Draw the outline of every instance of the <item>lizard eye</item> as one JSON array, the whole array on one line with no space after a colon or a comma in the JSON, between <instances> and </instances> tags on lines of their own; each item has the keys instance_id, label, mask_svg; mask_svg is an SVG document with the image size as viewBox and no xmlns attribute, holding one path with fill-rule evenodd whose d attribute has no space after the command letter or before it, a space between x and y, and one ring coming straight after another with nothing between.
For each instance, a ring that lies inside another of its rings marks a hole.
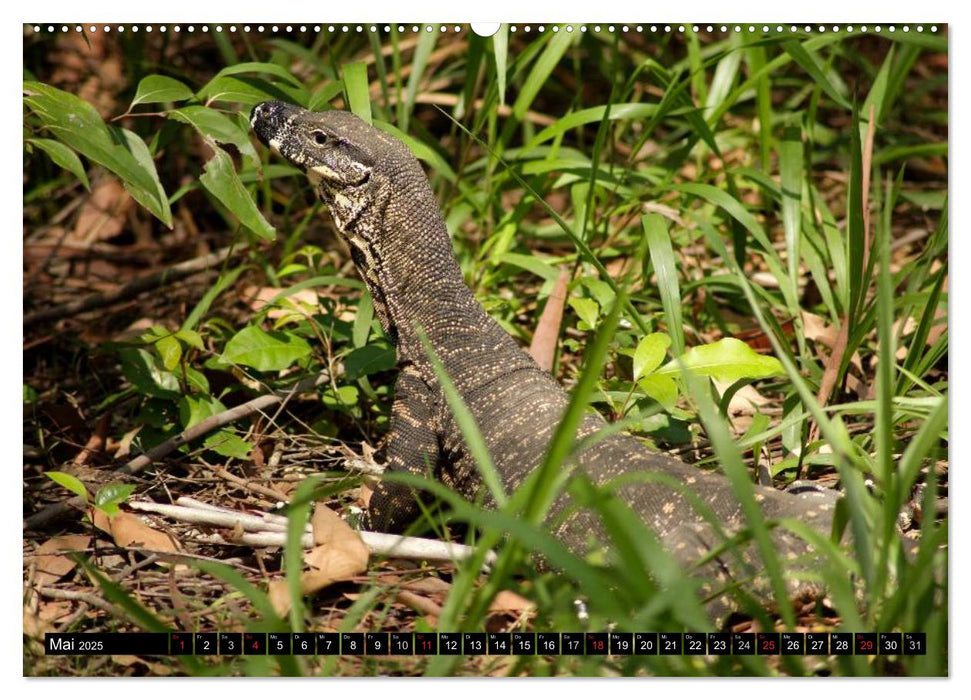
<instances>
[{"instance_id":1,"label":"lizard eye","mask_svg":"<svg viewBox=\"0 0 971 700\"><path fill-rule=\"evenodd\" d=\"M327 134L322 131L313 131L313 137L316 144L320 145L324 145L328 142L329 138Z\"/></svg>"}]
</instances>

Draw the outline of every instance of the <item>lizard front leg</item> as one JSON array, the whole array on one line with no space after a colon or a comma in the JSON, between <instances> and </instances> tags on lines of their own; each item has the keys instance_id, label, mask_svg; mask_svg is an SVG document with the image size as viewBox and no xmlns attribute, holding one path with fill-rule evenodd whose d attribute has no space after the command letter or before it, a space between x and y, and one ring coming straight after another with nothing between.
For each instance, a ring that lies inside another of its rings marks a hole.
<instances>
[{"instance_id":1,"label":"lizard front leg","mask_svg":"<svg viewBox=\"0 0 971 700\"><path fill-rule=\"evenodd\" d=\"M395 398L392 406L391 427L386 443L386 471L427 475L434 474L440 459L440 446L437 425L437 407L433 392L424 381L415 366L407 363L401 371L395 384ZM390 532L403 532L421 513L419 504L420 494L413 488L403 484L382 481L372 494L368 510L362 522L363 529Z\"/></svg>"}]
</instances>

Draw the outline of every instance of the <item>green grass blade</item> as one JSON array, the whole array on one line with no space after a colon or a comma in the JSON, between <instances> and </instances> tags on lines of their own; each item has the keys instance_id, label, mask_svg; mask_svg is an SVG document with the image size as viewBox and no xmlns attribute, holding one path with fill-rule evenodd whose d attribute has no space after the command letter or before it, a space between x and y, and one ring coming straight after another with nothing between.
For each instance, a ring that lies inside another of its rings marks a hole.
<instances>
[{"instance_id":1,"label":"green grass blade","mask_svg":"<svg viewBox=\"0 0 971 700\"><path fill-rule=\"evenodd\" d=\"M678 283L676 262L670 237L664 219L658 214L650 214L642 217L642 225L648 244L652 263L657 279L657 290L661 297L668 328L668 333L672 342L672 354L676 358L684 354L685 344L681 310L681 296Z\"/></svg>"}]
</instances>

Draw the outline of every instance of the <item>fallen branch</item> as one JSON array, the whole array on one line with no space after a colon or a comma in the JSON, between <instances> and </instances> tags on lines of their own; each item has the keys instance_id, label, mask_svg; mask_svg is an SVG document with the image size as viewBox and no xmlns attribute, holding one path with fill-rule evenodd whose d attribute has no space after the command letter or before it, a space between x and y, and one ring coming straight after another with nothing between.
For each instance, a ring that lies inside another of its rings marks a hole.
<instances>
[{"instance_id":1,"label":"fallen branch","mask_svg":"<svg viewBox=\"0 0 971 700\"><path fill-rule=\"evenodd\" d=\"M263 546L284 546L286 542L287 517L267 513L253 514L221 508L190 499L179 499L179 505L139 501L128 503L132 508L145 512L153 512L178 521L215 526L233 530L238 528L244 531L238 536L228 540L219 534L203 536L201 540L213 544ZM360 535L371 555L437 562L463 561L472 557L476 549L464 545L423 538L409 537L376 532L360 531ZM301 540L302 547L309 549L314 545L312 530L308 522ZM495 554L490 552L484 564L487 569L494 564Z\"/></svg>"}]
</instances>

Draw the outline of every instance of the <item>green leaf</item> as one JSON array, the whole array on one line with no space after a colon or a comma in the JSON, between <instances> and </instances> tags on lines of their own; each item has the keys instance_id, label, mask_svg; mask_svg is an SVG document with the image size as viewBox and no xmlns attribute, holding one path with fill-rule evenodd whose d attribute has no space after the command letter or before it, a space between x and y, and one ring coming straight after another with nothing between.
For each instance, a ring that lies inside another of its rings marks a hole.
<instances>
[{"instance_id":1,"label":"green leaf","mask_svg":"<svg viewBox=\"0 0 971 700\"><path fill-rule=\"evenodd\" d=\"M309 101L308 109L312 111L320 111L327 108L332 99L343 92L343 85L342 81L332 81L326 83L312 94Z\"/></svg>"},{"instance_id":2,"label":"green leaf","mask_svg":"<svg viewBox=\"0 0 971 700\"><path fill-rule=\"evenodd\" d=\"M309 97L305 89L268 81L262 78L252 77L239 78L232 76L226 76L213 79L198 93L198 97L208 104L214 102L230 102L250 106L269 100L279 100L302 105L306 104Z\"/></svg>"},{"instance_id":3,"label":"green leaf","mask_svg":"<svg viewBox=\"0 0 971 700\"><path fill-rule=\"evenodd\" d=\"M301 80L296 77L286 69L278 65L264 62L246 62L236 64L223 68L214 76L214 80L226 76L250 73L260 73L272 75L286 81L299 88L303 87Z\"/></svg>"},{"instance_id":4,"label":"green leaf","mask_svg":"<svg viewBox=\"0 0 971 700\"><path fill-rule=\"evenodd\" d=\"M132 484L115 483L106 485L99 489L95 497L94 504L101 509L110 515L115 515L118 511L118 505L126 500L135 490L136 486Z\"/></svg>"},{"instance_id":5,"label":"green leaf","mask_svg":"<svg viewBox=\"0 0 971 700\"><path fill-rule=\"evenodd\" d=\"M543 86L569 46L573 36L565 31L560 31L553 36L533 66L520 91L514 103L512 110L516 120L521 121L531 106L538 93Z\"/></svg>"},{"instance_id":6,"label":"green leaf","mask_svg":"<svg viewBox=\"0 0 971 700\"><path fill-rule=\"evenodd\" d=\"M374 317L374 309L373 300L369 293L364 293L361 298L352 328L352 340L354 348L361 348L365 346L371 331L372 322Z\"/></svg>"},{"instance_id":7,"label":"green leaf","mask_svg":"<svg viewBox=\"0 0 971 700\"><path fill-rule=\"evenodd\" d=\"M225 457L233 457L239 459L249 459L252 452L253 446L230 431L226 430L221 430L208 437L204 442L205 447Z\"/></svg>"},{"instance_id":8,"label":"green leaf","mask_svg":"<svg viewBox=\"0 0 971 700\"><path fill-rule=\"evenodd\" d=\"M205 171L199 178L202 185L240 220L241 224L261 238L272 241L275 237L275 230L265 219L239 178L234 168L231 156L213 143L214 155L205 165Z\"/></svg>"},{"instance_id":9,"label":"green leaf","mask_svg":"<svg viewBox=\"0 0 971 700\"><path fill-rule=\"evenodd\" d=\"M735 338L725 338L717 342L691 348L682 356L680 364L676 359L655 372L659 375L675 376L682 374L682 366L692 373L710 377L717 381L731 384L743 378L755 379L773 376L783 376L785 373L781 364L775 357L760 355L744 342Z\"/></svg>"},{"instance_id":10,"label":"green leaf","mask_svg":"<svg viewBox=\"0 0 971 700\"><path fill-rule=\"evenodd\" d=\"M142 79L139 83L134 97L128 109L129 113L137 104L172 102L179 102L191 99L195 93L181 81L162 75L149 75Z\"/></svg>"},{"instance_id":11,"label":"green leaf","mask_svg":"<svg viewBox=\"0 0 971 700\"><path fill-rule=\"evenodd\" d=\"M502 24L498 32L492 37L493 43L493 54L495 63L498 92L499 101L501 105L505 105L506 82L507 78L508 48L508 25Z\"/></svg>"},{"instance_id":12,"label":"green leaf","mask_svg":"<svg viewBox=\"0 0 971 700\"><path fill-rule=\"evenodd\" d=\"M159 202L164 206L164 213L168 218L165 222L171 229L171 214L168 200L157 173L152 155L144 141L134 133L125 129L117 129L118 136L127 150L131 153L139 167L146 173L153 183L153 187L146 190L141 189L141 184L124 181L125 186L134 199L151 211Z\"/></svg>"},{"instance_id":13,"label":"green leaf","mask_svg":"<svg viewBox=\"0 0 971 700\"><path fill-rule=\"evenodd\" d=\"M372 121L372 116L366 63L360 62L343 65L343 81L348 100L350 111L370 125Z\"/></svg>"},{"instance_id":14,"label":"green leaf","mask_svg":"<svg viewBox=\"0 0 971 700\"><path fill-rule=\"evenodd\" d=\"M665 313L674 356L680 356L684 351L684 338L681 307L681 297L675 258L667 224L659 214L647 214L642 219L642 227L647 238L653 267L657 278L657 286Z\"/></svg>"},{"instance_id":15,"label":"green leaf","mask_svg":"<svg viewBox=\"0 0 971 700\"><path fill-rule=\"evenodd\" d=\"M574 310L582 322L586 324L588 330L593 330L597 325L597 321L599 317L599 306L595 300L584 297L578 297L569 299L569 304Z\"/></svg>"},{"instance_id":16,"label":"green leaf","mask_svg":"<svg viewBox=\"0 0 971 700\"><path fill-rule=\"evenodd\" d=\"M81 160L73 150L59 141L48 139L27 139L26 142L44 151L51 159L57 165L76 176L90 193L90 184Z\"/></svg>"},{"instance_id":17,"label":"green leaf","mask_svg":"<svg viewBox=\"0 0 971 700\"><path fill-rule=\"evenodd\" d=\"M633 357L633 377L636 382L659 367L665 356L667 348L671 345L671 338L665 333L652 333L641 339L638 344Z\"/></svg>"},{"instance_id":18,"label":"green leaf","mask_svg":"<svg viewBox=\"0 0 971 700\"><path fill-rule=\"evenodd\" d=\"M174 335L167 335L158 339L155 343L155 347L161 358L163 366L166 370L172 371L177 368L182 356L182 345Z\"/></svg>"},{"instance_id":19,"label":"green leaf","mask_svg":"<svg viewBox=\"0 0 971 700\"><path fill-rule=\"evenodd\" d=\"M221 358L224 362L248 366L262 372L277 371L288 368L295 362L308 357L311 353L311 348L303 338L288 332L277 331L269 333L256 326L250 326L243 329L227 342Z\"/></svg>"},{"instance_id":20,"label":"green leaf","mask_svg":"<svg viewBox=\"0 0 971 700\"><path fill-rule=\"evenodd\" d=\"M782 214L785 236L788 267L791 285L795 286L799 269L801 242L801 202L803 171L803 159L802 134L799 126L791 126L784 129L779 151L779 162L781 182Z\"/></svg>"},{"instance_id":21,"label":"green leaf","mask_svg":"<svg viewBox=\"0 0 971 700\"><path fill-rule=\"evenodd\" d=\"M49 471L44 474L53 481L63 487L80 497L86 502L88 502L88 493L86 488L80 480L69 474L58 471Z\"/></svg>"},{"instance_id":22,"label":"green leaf","mask_svg":"<svg viewBox=\"0 0 971 700\"><path fill-rule=\"evenodd\" d=\"M396 365L396 354L394 348L388 343L373 343L353 350L345 356L343 361L345 370L345 374L348 379L353 381L360 377L391 369Z\"/></svg>"},{"instance_id":23,"label":"green leaf","mask_svg":"<svg viewBox=\"0 0 971 700\"><path fill-rule=\"evenodd\" d=\"M214 415L224 412L227 408L217 399L209 397L182 396L178 401L179 421L183 429L187 429Z\"/></svg>"},{"instance_id":24,"label":"green leaf","mask_svg":"<svg viewBox=\"0 0 971 700\"><path fill-rule=\"evenodd\" d=\"M175 375L160 368L157 363L156 358L152 353L144 349L124 349L119 352L123 376L141 393L147 396L166 399L176 398L181 395L179 383Z\"/></svg>"},{"instance_id":25,"label":"green leaf","mask_svg":"<svg viewBox=\"0 0 971 700\"><path fill-rule=\"evenodd\" d=\"M640 388L651 398L658 402L665 409L669 411L675 408L676 403L678 396L678 389L675 380L671 377L658 374L651 374L640 379L637 383Z\"/></svg>"},{"instance_id":26,"label":"green leaf","mask_svg":"<svg viewBox=\"0 0 971 700\"><path fill-rule=\"evenodd\" d=\"M332 388L328 388L321 397L323 403L328 409L346 411L348 407L352 407L356 405L358 401L360 393L357 386L351 385L344 385L339 387L336 392Z\"/></svg>"},{"instance_id":27,"label":"green leaf","mask_svg":"<svg viewBox=\"0 0 971 700\"><path fill-rule=\"evenodd\" d=\"M204 350L204 343L200 334L193 330L186 328L184 328L175 333L175 337L182 341L187 345L195 348L199 350Z\"/></svg>"},{"instance_id":28,"label":"green leaf","mask_svg":"<svg viewBox=\"0 0 971 700\"><path fill-rule=\"evenodd\" d=\"M848 110L852 107L847 99L831 81L817 61L813 51L806 48L807 43L801 43L793 39L789 39L782 42L782 46L794 61L801 66L824 91L839 105Z\"/></svg>"},{"instance_id":29,"label":"green leaf","mask_svg":"<svg viewBox=\"0 0 971 700\"><path fill-rule=\"evenodd\" d=\"M233 145L256 166L260 163L260 159L247 131L223 113L208 107L197 105L189 105L168 113L168 118L189 124L195 128L199 133L220 143Z\"/></svg>"},{"instance_id":30,"label":"green leaf","mask_svg":"<svg viewBox=\"0 0 971 700\"><path fill-rule=\"evenodd\" d=\"M171 229L172 223L171 213L167 198L160 185L154 163L144 142L136 135L124 129L107 125L95 109L88 103L72 94L38 82L25 81L23 87L25 103L39 119L43 125L62 142L90 160L103 166L119 177L131 195Z\"/></svg>"},{"instance_id":31,"label":"green leaf","mask_svg":"<svg viewBox=\"0 0 971 700\"><path fill-rule=\"evenodd\" d=\"M496 256L496 261L502 263L512 265L528 271L546 280L555 282L559 278L560 270L542 258L534 255L527 255L505 252Z\"/></svg>"}]
</instances>

